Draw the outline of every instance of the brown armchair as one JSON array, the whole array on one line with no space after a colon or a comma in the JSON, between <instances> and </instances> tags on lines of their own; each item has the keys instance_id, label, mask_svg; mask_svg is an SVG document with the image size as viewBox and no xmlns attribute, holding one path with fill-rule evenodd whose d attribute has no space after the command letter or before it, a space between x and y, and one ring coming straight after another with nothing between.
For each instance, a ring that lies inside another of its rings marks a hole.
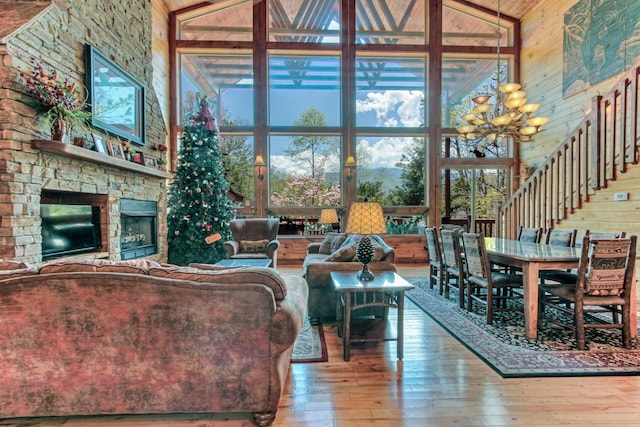
<instances>
[{"instance_id":1,"label":"brown armchair","mask_svg":"<svg viewBox=\"0 0 640 427\"><path fill-rule=\"evenodd\" d=\"M233 240L224 242L223 246L227 253L227 259L271 259L273 268L277 268L277 250L279 247L279 242L277 236L279 229L279 220L274 218L257 218L255 219L239 219L231 221L230 225Z\"/></svg>"}]
</instances>

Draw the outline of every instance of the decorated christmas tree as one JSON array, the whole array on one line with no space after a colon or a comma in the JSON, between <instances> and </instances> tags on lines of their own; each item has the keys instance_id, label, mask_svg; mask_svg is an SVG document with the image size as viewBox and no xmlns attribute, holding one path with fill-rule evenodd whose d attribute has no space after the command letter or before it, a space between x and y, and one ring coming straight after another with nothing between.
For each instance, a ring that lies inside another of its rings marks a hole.
<instances>
[{"instance_id":1,"label":"decorated christmas tree","mask_svg":"<svg viewBox=\"0 0 640 427\"><path fill-rule=\"evenodd\" d=\"M214 264L225 257L223 242L230 239L231 235L229 224L236 212L233 204L227 197L229 185L225 178L217 126L210 111L207 101L203 98L200 102L198 111L183 130L178 155L178 163L173 182L169 189L168 206L168 261L173 264L186 265L192 262Z\"/></svg>"}]
</instances>

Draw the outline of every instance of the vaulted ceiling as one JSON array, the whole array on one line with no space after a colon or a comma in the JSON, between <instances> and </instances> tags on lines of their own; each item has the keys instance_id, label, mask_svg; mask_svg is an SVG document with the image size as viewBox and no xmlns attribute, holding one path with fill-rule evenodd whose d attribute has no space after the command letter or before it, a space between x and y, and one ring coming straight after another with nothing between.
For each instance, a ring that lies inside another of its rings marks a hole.
<instances>
[{"instance_id":1,"label":"vaulted ceiling","mask_svg":"<svg viewBox=\"0 0 640 427\"><path fill-rule=\"evenodd\" d=\"M501 13L515 18L520 19L543 0L500 0L500 7ZM174 11L186 7L207 2L200 0L164 0L165 5L169 11ZM493 10L497 9L498 4L498 0L462 0L462 3L474 4L480 6ZM265 0L253 0L254 2L263 1ZM215 2L215 0L209 2Z\"/></svg>"}]
</instances>

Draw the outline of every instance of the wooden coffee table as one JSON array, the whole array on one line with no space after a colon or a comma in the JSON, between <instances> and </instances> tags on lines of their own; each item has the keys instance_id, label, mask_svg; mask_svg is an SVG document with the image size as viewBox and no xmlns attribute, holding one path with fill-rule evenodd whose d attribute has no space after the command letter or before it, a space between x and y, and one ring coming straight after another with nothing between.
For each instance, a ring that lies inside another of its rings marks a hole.
<instances>
[{"instance_id":1,"label":"wooden coffee table","mask_svg":"<svg viewBox=\"0 0 640 427\"><path fill-rule=\"evenodd\" d=\"M373 281L360 281L356 276L356 272L331 272L330 275L338 297L338 303L343 307L342 325L343 357L345 361L349 361L351 344L375 341L397 341L397 359L403 359L403 328L404 292L415 288L395 272L376 272ZM352 313L367 307L377 307L394 308L398 309L397 318L397 332L396 337L352 338Z\"/></svg>"},{"instance_id":2,"label":"wooden coffee table","mask_svg":"<svg viewBox=\"0 0 640 427\"><path fill-rule=\"evenodd\" d=\"M271 259L266 258L262 259L262 258L257 259L253 258L248 258L246 259L225 259L221 260L214 264L215 266L222 267L230 267L228 268L237 267L270 267L272 263Z\"/></svg>"}]
</instances>

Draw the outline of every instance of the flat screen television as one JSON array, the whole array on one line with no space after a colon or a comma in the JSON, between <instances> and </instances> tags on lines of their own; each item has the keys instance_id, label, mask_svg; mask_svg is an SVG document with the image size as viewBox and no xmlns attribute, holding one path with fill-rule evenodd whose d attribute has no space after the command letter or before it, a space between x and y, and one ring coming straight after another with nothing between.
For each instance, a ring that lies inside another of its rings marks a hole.
<instances>
[{"instance_id":1,"label":"flat screen television","mask_svg":"<svg viewBox=\"0 0 640 427\"><path fill-rule=\"evenodd\" d=\"M42 221L42 255L44 260L77 254L97 251L101 245L100 226L100 214L99 207L88 205L42 204L40 209Z\"/></svg>"}]
</instances>

